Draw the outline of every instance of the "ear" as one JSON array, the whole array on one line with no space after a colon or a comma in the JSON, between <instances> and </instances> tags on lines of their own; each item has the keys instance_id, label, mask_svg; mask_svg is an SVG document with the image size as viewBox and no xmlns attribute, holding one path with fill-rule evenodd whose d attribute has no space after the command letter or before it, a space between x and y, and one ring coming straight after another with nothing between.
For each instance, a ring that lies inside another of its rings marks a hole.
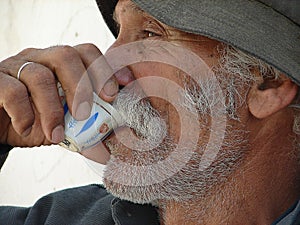
<instances>
[{"instance_id":1,"label":"ear","mask_svg":"<svg viewBox=\"0 0 300 225\"><path fill-rule=\"evenodd\" d=\"M289 105L293 100L297 94L298 86L288 79L284 79L286 80L282 81L274 87L274 84L270 87L260 91L259 86L253 86L249 92L247 101L249 110L253 116L259 119L263 119L275 113Z\"/></svg>"}]
</instances>

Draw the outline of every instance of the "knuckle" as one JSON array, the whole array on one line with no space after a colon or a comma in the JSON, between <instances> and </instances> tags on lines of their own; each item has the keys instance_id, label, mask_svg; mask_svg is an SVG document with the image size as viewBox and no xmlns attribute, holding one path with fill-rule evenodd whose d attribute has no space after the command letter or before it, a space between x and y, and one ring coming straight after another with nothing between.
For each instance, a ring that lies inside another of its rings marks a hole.
<instances>
[{"instance_id":1,"label":"knuckle","mask_svg":"<svg viewBox=\"0 0 300 225\"><path fill-rule=\"evenodd\" d=\"M12 112L11 119L14 124L14 127L21 133L24 131L33 124L35 118L33 113L32 110L29 110L30 108L28 95L26 87L23 85L16 85L13 87L9 85L8 84L6 91L6 93L4 101L5 108L11 108L6 106L10 105L13 102L14 105L17 106Z\"/></svg>"},{"instance_id":2,"label":"knuckle","mask_svg":"<svg viewBox=\"0 0 300 225\"><path fill-rule=\"evenodd\" d=\"M15 56L17 58L23 57L23 56L31 54L35 49L36 48L27 48L25 49L24 49Z\"/></svg>"},{"instance_id":3,"label":"knuckle","mask_svg":"<svg viewBox=\"0 0 300 225\"><path fill-rule=\"evenodd\" d=\"M99 51L98 49L94 44L90 43L86 43L84 44L78 45L78 47L82 50L80 51L86 52L90 52Z\"/></svg>"},{"instance_id":4,"label":"knuckle","mask_svg":"<svg viewBox=\"0 0 300 225\"><path fill-rule=\"evenodd\" d=\"M24 85L20 83L16 83L12 84L13 83L8 83L6 87L6 90L5 101L9 103L11 102L18 103L23 102L28 98L28 94L27 89Z\"/></svg>"},{"instance_id":5,"label":"knuckle","mask_svg":"<svg viewBox=\"0 0 300 225\"><path fill-rule=\"evenodd\" d=\"M13 57L10 57L6 59L1 62L0 63L0 71L5 74L10 74L10 69L8 68L10 64L9 64L12 59L13 61Z\"/></svg>"},{"instance_id":6,"label":"knuckle","mask_svg":"<svg viewBox=\"0 0 300 225\"><path fill-rule=\"evenodd\" d=\"M34 84L32 85L47 87L47 86L51 86L55 85L55 78L53 74L48 68L41 66L35 65L36 69L34 71L34 75L33 73L34 79L30 79L30 83L31 82Z\"/></svg>"},{"instance_id":7,"label":"knuckle","mask_svg":"<svg viewBox=\"0 0 300 225\"><path fill-rule=\"evenodd\" d=\"M12 69L10 69L14 66L15 62L19 60L18 57L19 59L19 57L15 55L16 56L12 56L8 58L7 58L0 62L0 71L5 74L10 74L12 73Z\"/></svg>"},{"instance_id":8,"label":"knuckle","mask_svg":"<svg viewBox=\"0 0 300 225\"><path fill-rule=\"evenodd\" d=\"M24 95L26 94L21 95L18 93L16 94L11 94L10 97L11 99L8 98L8 100L11 100L11 101L8 102L11 102L12 100L13 99L14 103L14 104L18 105L22 105L26 102L29 102L28 94Z\"/></svg>"},{"instance_id":9,"label":"knuckle","mask_svg":"<svg viewBox=\"0 0 300 225\"><path fill-rule=\"evenodd\" d=\"M58 108L54 108L53 112L52 110L51 113L49 115L49 121L48 119L49 123L51 121L60 121L62 120L64 116L64 112L62 108L60 107L56 107Z\"/></svg>"},{"instance_id":10,"label":"knuckle","mask_svg":"<svg viewBox=\"0 0 300 225\"><path fill-rule=\"evenodd\" d=\"M71 62L75 59L79 57L78 53L77 52L73 47L66 45L64 46L58 47L57 52L57 56L58 62L62 63L63 62Z\"/></svg>"},{"instance_id":11,"label":"knuckle","mask_svg":"<svg viewBox=\"0 0 300 225\"><path fill-rule=\"evenodd\" d=\"M21 135L23 135L25 132L25 130L28 136L28 129L32 127L34 123L34 116L35 115L31 114L30 118L27 117L21 120L18 120L12 121L15 132L16 131Z\"/></svg>"},{"instance_id":12,"label":"knuckle","mask_svg":"<svg viewBox=\"0 0 300 225\"><path fill-rule=\"evenodd\" d=\"M27 111L22 113L22 116L18 122L16 126L18 126L18 128L21 132L21 133L31 126L34 123L35 117L32 111Z\"/></svg>"}]
</instances>

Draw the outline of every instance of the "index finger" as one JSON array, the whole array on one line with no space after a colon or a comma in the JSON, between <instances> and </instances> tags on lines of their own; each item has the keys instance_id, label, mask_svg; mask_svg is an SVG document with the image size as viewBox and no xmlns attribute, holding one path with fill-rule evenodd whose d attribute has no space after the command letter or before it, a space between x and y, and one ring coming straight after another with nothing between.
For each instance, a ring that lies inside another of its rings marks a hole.
<instances>
[{"instance_id":1,"label":"index finger","mask_svg":"<svg viewBox=\"0 0 300 225\"><path fill-rule=\"evenodd\" d=\"M94 88L94 91L104 100L108 102L112 102L116 96L119 90L119 86L118 82L115 77L111 68L104 57L99 49L95 45L91 44L81 44L74 47L78 52L81 56L89 74L90 79Z\"/></svg>"},{"instance_id":2,"label":"index finger","mask_svg":"<svg viewBox=\"0 0 300 225\"><path fill-rule=\"evenodd\" d=\"M41 64L49 68L54 73L61 84L66 97L67 104L71 113L76 119L81 120L86 119L90 115L91 107L93 99L93 88L88 75L84 64L80 56L77 51L73 48L69 46L57 46L55 47L51 47L47 49L28 49L20 53L19 55L26 57L26 60L36 62Z\"/></svg>"}]
</instances>

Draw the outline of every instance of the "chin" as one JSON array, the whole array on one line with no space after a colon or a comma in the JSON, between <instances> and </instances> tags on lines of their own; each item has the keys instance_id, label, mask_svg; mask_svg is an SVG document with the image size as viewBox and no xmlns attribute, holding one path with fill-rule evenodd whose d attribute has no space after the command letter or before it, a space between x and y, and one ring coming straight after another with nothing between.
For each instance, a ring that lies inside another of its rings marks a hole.
<instances>
[{"instance_id":1,"label":"chin","mask_svg":"<svg viewBox=\"0 0 300 225\"><path fill-rule=\"evenodd\" d=\"M178 147L171 138L165 140L156 148L146 152L139 150L135 151L127 148L115 139L111 140L112 144L108 146L111 152L111 156L104 170L103 177L103 182L107 190L116 197L136 203L143 204L149 203L154 204L161 201L168 201L185 202L193 198L204 199L223 185L244 160L247 152L247 142L239 140L247 140L243 134L234 130L227 130L223 145L215 159L205 170L199 170L199 163L205 150L205 144L195 146L185 143L184 147ZM235 140L231 138L234 134Z\"/></svg>"},{"instance_id":2,"label":"chin","mask_svg":"<svg viewBox=\"0 0 300 225\"><path fill-rule=\"evenodd\" d=\"M135 187L123 185L104 179L104 184L107 190L108 191L113 195L118 198L139 204L149 204L156 205L156 203L158 199L158 193L153 193L153 191L154 187L150 186L144 187Z\"/></svg>"},{"instance_id":3,"label":"chin","mask_svg":"<svg viewBox=\"0 0 300 225\"><path fill-rule=\"evenodd\" d=\"M148 174L136 167L133 169L124 168L121 162L113 157L109 161L104 172L104 177L103 182L108 191L115 196L121 199L130 201L135 203L144 204L148 203L153 204L160 201L166 201L170 200L178 202L185 202L191 199L196 198L203 199L209 195L211 191L220 184L224 183L233 170L234 169L233 165L237 165L238 158L232 162L226 161L230 164L226 165L222 160L214 162L211 166L204 171L200 172L199 171L198 160L198 156L193 156L190 162L171 176L163 180L159 180L159 173L152 171L147 171ZM155 184L154 179L158 179Z\"/></svg>"}]
</instances>

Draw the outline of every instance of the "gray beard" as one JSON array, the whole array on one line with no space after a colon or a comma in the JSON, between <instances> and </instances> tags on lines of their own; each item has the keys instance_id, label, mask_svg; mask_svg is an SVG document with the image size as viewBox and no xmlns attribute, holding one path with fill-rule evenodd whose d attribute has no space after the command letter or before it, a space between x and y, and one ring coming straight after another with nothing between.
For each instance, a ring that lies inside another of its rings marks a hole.
<instances>
[{"instance_id":1,"label":"gray beard","mask_svg":"<svg viewBox=\"0 0 300 225\"><path fill-rule=\"evenodd\" d=\"M108 191L117 197L136 203L150 203L154 204L158 201L163 200L173 200L179 202L184 202L189 199L194 198L206 198L210 193L210 191L218 185L225 182L233 171L238 167L245 155L247 148L247 132L242 131L242 125L236 130L227 125L224 139L218 154L210 165L203 170L199 169L199 164L205 150L207 142L200 144L186 141L184 146L178 146L167 132L167 122L161 119L158 112L151 107L150 103L146 101L141 93L134 88L128 88L119 94L115 102L114 106L125 119L127 126L133 129L138 137L144 141L140 142L132 141L130 142L126 141L126 145L130 147L130 155L122 143L113 144L109 141L105 142L111 152L111 158L107 164L104 172L103 181ZM217 132L210 128L208 119L210 106L203 101L200 102L201 111L201 125L200 129L206 133L213 132ZM191 89L188 87L183 96L186 101L182 101L185 108L192 109L196 101L191 96L203 99L203 94L199 94L199 89L196 87L197 94L191 93ZM209 88L205 92L205 96L212 96L215 90ZM200 137L205 140L206 137ZM199 113L198 109L195 113Z\"/></svg>"},{"instance_id":2,"label":"gray beard","mask_svg":"<svg viewBox=\"0 0 300 225\"><path fill-rule=\"evenodd\" d=\"M117 197L140 204L147 203L155 204L161 200L173 200L179 202L184 202L192 198L199 199L203 199L209 196L211 190L219 184L224 183L230 175L239 166L245 152L246 148L243 149L237 146L220 151L215 161L207 168L203 171L199 171L199 162L201 159L201 154L195 152L189 160L187 164L176 173L172 174L169 178L157 183L152 182L160 175L152 171L146 170L142 171L139 166L134 169L129 170L127 165L116 157L112 156L104 172L104 183L108 191ZM187 157L190 151L189 149L180 149L181 153L177 159ZM150 163L146 158L143 162L144 157L138 158L139 162L145 164ZM167 165L167 166L170 171L179 169L177 167L173 168L171 163ZM240 134L237 135L234 131L230 132L236 136L240 136ZM159 152L162 148L161 146L158 148ZM115 146L114 147L120 148L123 146ZM146 183L151 183L148 185L143 185ZM169 146L166 143L164 147ZM242 141L241 146L244 141Z\"/></svg>"}]
</instances>

